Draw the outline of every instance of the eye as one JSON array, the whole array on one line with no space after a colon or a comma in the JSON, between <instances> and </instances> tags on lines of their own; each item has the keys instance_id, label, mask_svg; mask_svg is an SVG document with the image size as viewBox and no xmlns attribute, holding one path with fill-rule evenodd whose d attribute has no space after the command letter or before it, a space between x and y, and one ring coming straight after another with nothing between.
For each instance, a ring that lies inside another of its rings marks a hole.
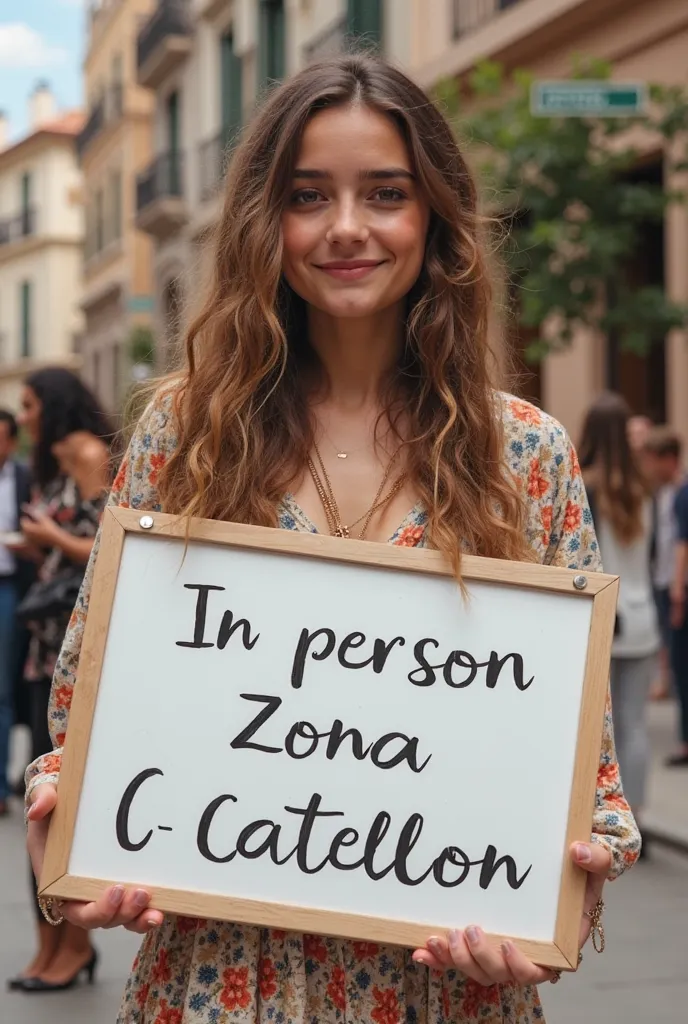
<instances>
[{"instance_id":1,"label":"eye","mask_svg":"<svg viewBox=\"0 0 688 1024\"><path fill-rule=\"evenodd\" d=\"M294 205L314 205L324 198L318 190L311 188L305 188L294 193L291 198L291 203Z\"/></svg>"},{"instance_id":2,"label":"eye","mask_svg":"<svg viewBox=\"0 0 688 1024\"><path fill-rule=\"evenodd\" d=\"M404 192L398 188L391 186L384 186L375 190L373 194L373 198L384 203L399 203L403 201L407 198Z\"/></svg>"}]
</instances>

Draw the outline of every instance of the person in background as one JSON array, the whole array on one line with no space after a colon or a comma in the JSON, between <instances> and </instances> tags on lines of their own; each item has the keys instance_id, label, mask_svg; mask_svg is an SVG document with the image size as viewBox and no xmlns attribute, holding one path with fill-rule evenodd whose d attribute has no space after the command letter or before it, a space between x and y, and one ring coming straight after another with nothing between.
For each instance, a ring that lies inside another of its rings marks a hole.
<instances>
[{"instance_id":1,"label":"person in background","mask_svg":"<svg viewBox=\"0 0 688 1024\"><path fill-rule=\"evenodd\" d=\"M652 694L657 699L667 698L672 688L672 664L671 587L673 582L677 527L675 511L676 496L682 476L681 458L682 446L680 437L666 425L653 428L647 436L644 449L645 467L649 479L654 489L655 515L655 528L652 567L655 595L663 644L663 667L662 678Z\"/></svg>"},{"instance_id":2,"label":"person in background","mask_svg":"<svg viewBox=\"0 0 688 1024\"><path fill-rule=\"evenodd\" d=\"M660 648L660 638L650 570L650 552L652 541L652 504L649 487L641 472L636 455L629 442L629 410L622 396L609 392L602 394L589 410L584 424L579 456L605 571L621 576L611 666L612 709L617 752L625 794L638 822L644 804L649 748L646 720L646 706Z\"/></svg>"},{"instance_id":3,"label":"person in background","mask_svg":"<svg viewBox=\"0 0 688 1024\"><path fill-rule=\"evenodd\" d=\"M110 442L113 430L97 399L72 372L61 368L50 368L38 371L26 380L22 395L19 421L33 441L34 490L30 504L25 504L19 526L26 543L20 552L34 557L39 563L37 586L48 584L72 568L76 577L83 577L103 510L110 481ZM92 979L97 959L87 932L66 922L55 929L44 920L37 907L39 947L35 957L22 974L8 982L11 988L29 992L70 988L85 969ZM55 664L72 612L72 606L29 623L31 638L25 677L31 692L32 759L52 749L48 725L48 701Z\"/></svg>"},{"instance_id":4,"label":"person in background","mask_svg":"<svg viewBox=\"0 0 688 1024\"><path fill-rule=\"evenodd\" d=\"M18 532L22 504L30 499L30 475L28 469L14 459L19 426L11 412L0 408L0 817L5 816L10 808L8 800L10 789L8 780L9 748L13 718L15 665L18 639L15 614L17 602L24 594L32 577L30 564L17 557L6 544L16 539L12 535Z\"/></svg>"},{"instance_id":5,"label":"person in background","mask_svg":"<svg viewBox=\"0 0 688 1024\"><path fill-rule=\"evenodd\" d=\"M651 419L644 415L629 415L627 423L627 433L629 445L637 457L642 460L644 453L646 441L652 429L653 425Z\"/></svg>"},{"instance_id":6,"label":"person in background","mask_svg":"<svg viewBox=\"0 0 688 1024\"><path fill-rule=\"evenodd\" d=\"M671 660L680 713L680 747L677 753L669 757L666 762L668 767L688 767L688 615L687 611L688 597L688 482L684 482L677 491L674 507L677 529L674 557L673 577L670 594L670 607L672 632L671 641Z\"/></svg>"}]
</instances>

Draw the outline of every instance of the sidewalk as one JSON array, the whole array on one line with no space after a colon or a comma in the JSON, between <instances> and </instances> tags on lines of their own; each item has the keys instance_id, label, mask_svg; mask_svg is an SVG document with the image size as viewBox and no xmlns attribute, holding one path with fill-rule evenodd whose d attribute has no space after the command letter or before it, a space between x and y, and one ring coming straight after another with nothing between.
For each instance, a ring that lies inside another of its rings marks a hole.
<instances>
[{"instance_id":1,"label":"sidewalk","mask_svg":"<svg viewBox=\"0 0 688 1024\"><path fill-rule=\"evenodd\" d=\"M649 838L667 844L688 854L688 768L664 768L664 760L677 746L676 709L673 701L651 702L648 709L650 738L652 754L652 765L650 777L648 806L643 817L643 826Z\"/></svg>"}]
</instances>

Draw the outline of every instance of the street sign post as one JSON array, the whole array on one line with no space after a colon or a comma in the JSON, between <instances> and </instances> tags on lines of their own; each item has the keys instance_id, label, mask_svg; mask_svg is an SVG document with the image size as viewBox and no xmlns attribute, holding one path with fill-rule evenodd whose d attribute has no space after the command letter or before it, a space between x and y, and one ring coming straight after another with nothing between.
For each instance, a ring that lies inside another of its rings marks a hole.
<instances>
[{"instance_id":1,"label":"street sign post","mask_svg":"<svg viewBox=\"0 0 688 1024\"><path fill-rule=\"evenodd\" d=\"M535 81L531 89L531 111L535 116L550 117L579 117L583 116L606 117L632 116L642 114L646 108L647 98L647 87L642 83L613 82L605 80L563 80L559 81Z\"/></svg>"}]
</instances>

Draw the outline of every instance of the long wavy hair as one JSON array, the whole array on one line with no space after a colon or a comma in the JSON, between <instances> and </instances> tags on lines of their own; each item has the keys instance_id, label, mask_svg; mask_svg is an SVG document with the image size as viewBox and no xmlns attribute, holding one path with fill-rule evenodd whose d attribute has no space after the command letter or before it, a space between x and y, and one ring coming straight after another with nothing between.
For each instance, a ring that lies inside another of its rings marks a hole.
<instances>
[{"instance_id":1,"label":"long wavy hair","mask_svg":"<svg viewBox=\"0 0 688 1024\"><path fill-rule=\"evenodd\" d=\"M586 483L592 492L601 517L607 519L621 543L628 544L643 534L644 529L642 509L649 490L628 438L628 427L631 411L623 397L615 392L603 392L589 409L584 424L579 450L579 459Z\"/></svg>"},{"instance_id":2,"label":"long wavy hair","mask_svg":"<svg viewBox=\"0 0 688 1024\"><path fill-rule=\"evenodd\" d=\"M178 446L158 478L164 509L178 513L275 527L278 503L302 472L313 443L315 424L309 409L307 387L316 357L308 341L306 304L286 283L282 271L281 214L288 200L304 127L319 111L359 103L392 119L406 143L417 179L431 209L422 271L406 302L405 340L396 369L382 397L384 412L394 426L403 407L407 428L407 472L429 514L429 542L447 556L460 577L461 548L472 553L521 560L532 558L524 538L522 497L504 464L500 405L491 380L488 336L491 290L474 181L445 118L421 89L397 69L371 56L353 55L318 63L298 73L270 94L232 157L215 244L212 284L201 312L190 325L186 340L186 366L177 376Z\"/></svg>"},{"instance_id":3,"label":"long wavy hair","mask_svg":"<svg viewBox=\"0 0 688 1024\"><path fill-rule=\"evenodd\" d=\"M40 437L33 451L33 468L36 481L42 488L56 479L60 472L58 462L52 451L53 445L76 431L88 432L101 440L109 447L113 442L115 431L108 415L93 392L70 370L60 367L49 367L34 372L25 379L24 384L33 391L41 403Z\"/></svg>"}]
</instances>

